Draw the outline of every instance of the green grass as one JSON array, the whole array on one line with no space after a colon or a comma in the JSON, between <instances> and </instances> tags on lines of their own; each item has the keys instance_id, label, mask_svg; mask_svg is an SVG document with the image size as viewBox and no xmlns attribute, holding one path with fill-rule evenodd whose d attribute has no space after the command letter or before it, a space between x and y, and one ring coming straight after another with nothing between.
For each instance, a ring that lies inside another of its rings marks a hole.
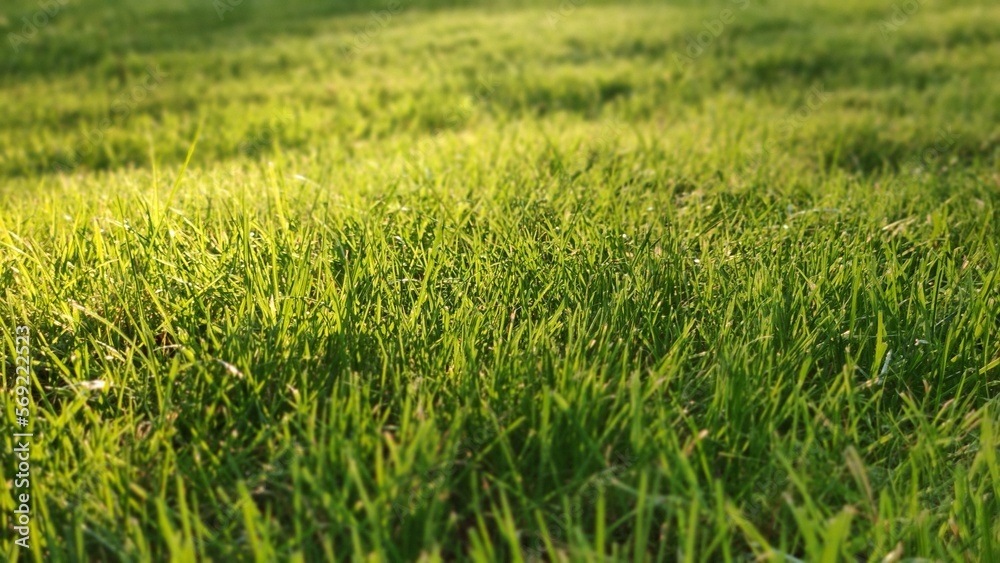
<instances>
[{"instance_id":1,"label":"green grass","mask_svg":"<svg viewBox=\"0 0 1000 563\"><path fill-rule=\"evenodd\" d=\"M220 20L210 2L71 2L15 54L6 40L39 5L18 0L0 10L0 294L7 426L0 459L10 494L0 496L1 551L9 560L588 560L995 560L1000 557L1000 245L999 7L990 1L927 1L897 29L884 30L892 2L710 2L407 2L350 58L343 50L388 2L245 2ZM31 327L31 550L15 547L15 378L16 325ZM728 8L733 18L687 63L689 41Z\"/></svg>"}]
</instances>

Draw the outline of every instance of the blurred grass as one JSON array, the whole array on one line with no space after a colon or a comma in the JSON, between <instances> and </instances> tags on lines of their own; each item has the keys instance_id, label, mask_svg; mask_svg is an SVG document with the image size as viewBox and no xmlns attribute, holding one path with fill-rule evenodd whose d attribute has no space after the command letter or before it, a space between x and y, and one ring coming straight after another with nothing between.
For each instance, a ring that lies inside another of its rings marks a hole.
<instances>
[{"instance_id":1,"label":"blurred grass","mask_svg":"<svg viewBox=\"0 0 1000 563\"><path fill-rule=\"evenodd\" d=\"M759 2L415 3L390 18L352 58L343 53L383 3L248 2L218 18L211 2L71 3L25 46L0 58L0 279L4 342L14 351L13 323L30 324L35 370L33 557L62 560L321 559L629 560L872 559L992 560L998 543L997 378L998 62L1000 9L988 2L927 2L893 33L881 33L892 4ZM734 17L689 65L682 62L690 41L729 8ZM38 4L17 0L0 8L0 31L6 38ZM103 393L71 386L96 379L111 384ZM3 447L4 478L14 461ZM0 522L11 527L5 496Z\"/></svg>"}]
</instances>

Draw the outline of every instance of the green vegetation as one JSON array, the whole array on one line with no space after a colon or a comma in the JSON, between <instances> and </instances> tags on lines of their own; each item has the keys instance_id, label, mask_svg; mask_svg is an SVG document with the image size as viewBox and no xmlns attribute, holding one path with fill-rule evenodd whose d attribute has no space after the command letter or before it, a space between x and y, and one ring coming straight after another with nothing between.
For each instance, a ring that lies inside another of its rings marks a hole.
<instances>
[{"instance_id":1,"label":"green vegetation","mask_svg":"<svg viewBox=\"0 0 1000 563\"><path fill-rule=\"evenodd\" d=\"M0 496L1 553L30 560L549 560L907 560L996 561L1000 556L1000 166L1000 59L1000 6L988 0L920 2L906 14L888 1L580 2L343 2L337 9L302 0L237 2L220 16L213 1L68 1L24 42L11 40L41 8L33 1L5 0L0 18L0 298L7 428L0 458L10 494ZM16 437L31 431L31 550L16 547ZM30 327L32 421L26 430L15 425L17 325Z\"/></svg>"}]
</instances>

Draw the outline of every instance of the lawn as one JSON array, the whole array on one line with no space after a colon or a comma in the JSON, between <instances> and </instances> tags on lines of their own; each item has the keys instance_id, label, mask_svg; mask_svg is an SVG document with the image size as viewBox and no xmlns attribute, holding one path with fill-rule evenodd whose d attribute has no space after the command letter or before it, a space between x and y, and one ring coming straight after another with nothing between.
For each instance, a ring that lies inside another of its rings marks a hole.
<instances>
[{"instance_id":1,"label":"lawn","mask_svg":"<svg viewBox=\"0 0 1000 563\"><path fill-rule=\"evenodd\" d=\"M466 561L999 561L1000 541L1000 5L991 0L785 0L641 1L563 0L351 0L331 6L305 0L4 0L0 18L0 322L5 428L1 447L0 556L12 561Z\"/></svg>"}]
</instances>

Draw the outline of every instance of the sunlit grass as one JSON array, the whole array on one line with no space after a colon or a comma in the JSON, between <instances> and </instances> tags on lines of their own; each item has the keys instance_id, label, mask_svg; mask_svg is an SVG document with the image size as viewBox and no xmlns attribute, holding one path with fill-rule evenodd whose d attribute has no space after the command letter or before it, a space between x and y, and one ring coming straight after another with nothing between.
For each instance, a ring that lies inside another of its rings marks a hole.
<instances>
[{"instance_id":1,"label":"sunlit grass","mask_svg":"<svg viewBox=\"0 0 1000 563\"><path fill-rule=\"evenodd\" d=\"M930 3L891 36L881 37L877 22L892 10L831 3L809 8L751 4L687 67L672 58L730 1L705 6L589 5L551 15L554 6L403 10L350 62L338 54L366 13L315 14L304 23L265 3L220 23L207 3L163 11L213 32L189 47L156 26L119 35L72 70L47 58L91 32L100 12L74 7L1 70L0 306L6 355L5 389L13 388L14 325L31 326L33 359L32 554L36 560L349 559L396 560L740 560L793 557L808 561L931 559L991 561L1000 549L998 204L996 61L985 54L1000 41L1000 10L970 3ZM123 112L113 110L153 65L167 76ZM2 449L4 480L15 466L9 438ZM12 501L4 495L0 523L11 529ZM267 29L266 41L250 41L246 30ZM9 533L3 553L17 555Z\"/></svg>"}]
</instances>

